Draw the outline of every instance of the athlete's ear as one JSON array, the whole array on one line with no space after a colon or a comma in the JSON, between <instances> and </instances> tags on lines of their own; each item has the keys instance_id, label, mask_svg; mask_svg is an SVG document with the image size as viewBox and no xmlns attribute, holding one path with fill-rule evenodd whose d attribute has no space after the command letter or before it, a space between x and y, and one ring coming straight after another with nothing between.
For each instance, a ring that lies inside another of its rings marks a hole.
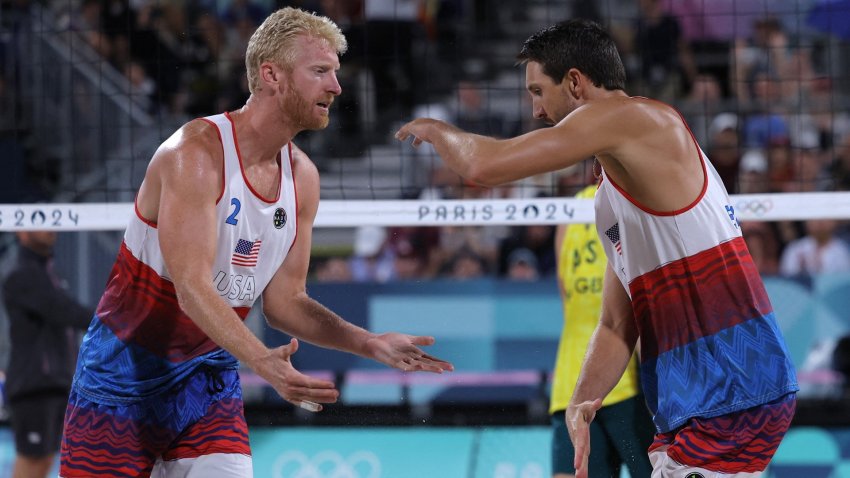
<instances>
[{"instance_id":1,"label":"athlete's ear","mask_svg":"<svg viewBox=\"0 0 850 478\"><path fill-rule=\"evenodd\" d=\"M280 83L281 83L283 70L273 63L268 61L262 63L259 68L260 83L264 86L268 85L273 92Z\"/></svg>"},{"instance_id":2,"label":"athlete's ear","mask_svg":"<svg viewBox=\"0 0 850 478\"><path fill-rule=\"evenodd\" d=\"M565 75L565 80L568 93L575 99L580 99L584 85L584 80L586 80L578 69L571 67Z\"/></svg>"}]
</instances>

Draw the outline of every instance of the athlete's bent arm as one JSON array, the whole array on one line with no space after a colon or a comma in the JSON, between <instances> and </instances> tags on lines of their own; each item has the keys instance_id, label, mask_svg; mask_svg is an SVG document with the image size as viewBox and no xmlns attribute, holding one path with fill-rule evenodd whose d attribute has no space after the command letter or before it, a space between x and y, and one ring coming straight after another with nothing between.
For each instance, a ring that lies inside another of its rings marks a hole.
<instances>
[{"instance_id":1,"label":"athlete's bent arm","mask_svg":"<svg viewBox=\"0 0 850 478\"><path fill-rule=\"evenodd\" d=\"M451 364L424 353L418 346L434 344L434 338L395 333L375 334L344 320L334 313L308 296L306 289L306 281L309 265L313 222L318 208L319 198L319 176L316 167L303 152L294 148L294 174L298 193L297 230L296 240L282 265L270 282L263 295L264 313L270 325L291 335L323 347L336 349L356 354L405 371L421 371L440 372L453 369Z\"/></svg>"},{"instance_id":2,"label":"athlete's bent arm","mask_svg":"<svg viewBox=\"0 0 850 478\"><path fill-rule=\"evenodd\" d=\"M143 188L138 199L149 207L152 201L158 203L157 224L162 255L176 291L180 307L209 338L268 381L285 399L295 402L306 400L317 402L333 402L338 395L332 382L313 378L299 373L289 364L289 357L298 347L294 344L270 350L252 333L229 305L222 299L214 288L212 280L212 270L217 246L216 201L221 190L220 157L215 157L208 148L208 144L218 145L217 138L200 136L193 139L180 139L183 132L175 135L175 144L166 143L157 153L152 163L152 170L158 173L159 187ZM141 193L154 193L158 188L159 198L146 197ZM199 129L194 125L185 129Z\"/></svg>"},{"instance_id":3,"label":"athlete's bent arm","mask_svg":"<svg viewBox=\"0 0 850 478\"><path fill-rule=\"evenodd\" d=\"M580 162L589 157L602 153L609 153L618 147L624 134L611 134L611 124L620 125L622 118L617 118L621 108L588 104L575 110L554 126L537 130L509 139L498 139L469 133L442 121L426 118L416 119L402 126L396 134L396 138L402 141L413 136L413 145L417 146L423 142L431 143L439 155L449 167L463 177L486 186L495 186L541 173L558 170Z\"/></svg>"},{"instance_id":4,"label":"athlete's bent arm","mask_svg":"<svg viewBox=\"0 0 850 478\"><path fill-rule=\"evenodd\" d=\"M604 397L610 392L620 379L629 363L638 338L638 332L633 316L631 303L625 290L609 264L606 270L602 294L603 300L600 321L590 341L574 393L566 413L567 428L575 449L576 478L587 478L587 467L590 444L589 426L601 404Z\"/></svg>"}]
</instances>

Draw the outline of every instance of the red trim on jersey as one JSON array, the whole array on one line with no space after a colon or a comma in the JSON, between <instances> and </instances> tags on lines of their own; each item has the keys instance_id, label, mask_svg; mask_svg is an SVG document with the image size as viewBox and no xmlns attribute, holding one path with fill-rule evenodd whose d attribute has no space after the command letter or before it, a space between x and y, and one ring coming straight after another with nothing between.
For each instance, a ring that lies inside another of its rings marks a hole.
<instances>
[{"instance_id":1,"label":"red trim on jersey","mask_svg":"<svg viewBox=\"0 0 850 478\"><path fill-rule=\"evenodd\" d=\"M222 136L217 124L206 118L199 118L199 119L208 123L213 127L218 137L222 152L221 190L219 195L215 203L217 205L223 197L225 191L226 173L226 166L224 146Z\"/></svg>"},{"instance_id":2,"label":"red trim on jersey","mask_svg":"<svg viewBox=\"0 0 850 478\"><path fill-rule=\"evenodd\" d=\"M295 223L293 240L287 253L288 254L294 246L296 242L298 233L298 196L297 187L295 179L295 175L292 150L292 145L290 141L288 150L289 156L290 171L292 172L292 179L293 189L295 201L294 214L293 213Z\"/></svg>"},{"instance_id":3,"label":"red trim on jersey","mask_svg":"<svg viewBox=\"0 0 850 478\"><path fill-rule=\"evenodd\" d=\"M137 199L138 201L138 193L134 201L134 210L137 217L144 223L150 227L156 229L157 227L157 223L146 218L142 216L138 208Z\"/></svg>"},{"instance_id":4,"label":"red trim on jersey","mask_svg":"<svg viewBox=\"0 0 850 478\"><path fill-rule=\"evenodd\" d=\"M173 283L157 274L153 269L136 258L123 242L110 275L106 289L96 311L97 316L123 342L137 345L157 356L173 362L182 362L219 348L180 308ZM233 309L243 321L250 310L247 306Z\"/></svg>"},{"instance_id":5,"label":"red trim on jersey","mask_svg":"<svg viewBox=\"0 0 850 478\"><path fill-rule=\"evenodd\" d=\"M280 154L278 151L277 160L279 171L278 185L276 197L272 199L267 199L253 188L245 174L243 162L235 129L235 123L228 112L225 113L226 118L230 121L231 125L235 148L240 166L240 170L244 181L249 190L260 200L267 203L275 203L279 200L282 181L282 171L280 167Z\"/></svg>"},{"instance_id":6,"label":"red trim on jersey","mask_svg":"<svg viewBox=\"0 0 850 478\"><path fill-rule=\"evenodd\" d=\"M686 206L677 210L671 211L658 211L645 206L634 198L621 187L609 175L608 178L611 183L627 200L640 209L645 212L657 216L674 216L686 212L696 206L702 199L707 191L709 178L705 162L699 146L696 139L687 123L684 119L679 111L663 102L646 98L651 101L655 101L671 108L678 114L690 136L697 151L697 156L702 169L704 181L702 188L698 196L693 202Z\"/></svg>"},{"instance_id":7,"label":"red trim on jersey","mask_svg":"<svg viewBox=\"0 0 850 478\"><path fill-rule=\"evenodd\" d=\"M634 279L629 285L634 316L641 335L642 361L654 358L663 353L755 318L762 317L772 312L770 301L742 237L737 237L729 241L691 256L669 263Z\"/></svg>"}]
</instances>

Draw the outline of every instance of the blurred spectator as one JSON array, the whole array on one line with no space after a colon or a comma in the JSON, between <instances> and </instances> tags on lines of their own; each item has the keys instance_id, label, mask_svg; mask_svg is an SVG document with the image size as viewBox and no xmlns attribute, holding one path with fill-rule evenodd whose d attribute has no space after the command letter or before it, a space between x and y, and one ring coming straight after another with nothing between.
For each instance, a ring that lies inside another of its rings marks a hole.
<instances>
[{"instance_id":1,"label":"blurred spectator","mask_svg":"<svg viewBox=\"0 0 850 478\"><path fill-rule=\"evenodd\" d=\"M12 476L24 478L38 478L47 477L59 451L65 410L74 372L78 347L77 333L88 326L94 313L93 309L79 303L66 292L67 285L55 272L53 266L53 251L57 237L54 231L24 231L16 233L20 247L15 265L3 282L3 296L8 313L11 349L5 391L11 413L11 421L17 455Z\"/></svg>"},{"instance_id":2,"label":"blurred spectator","mask_svg":"<svg viewBox=\"0 0 850 478\"><path fill-rule=\"evenodd\" d=\"M738 116L733 113L721 113L713 119L708 129L709 137L707 154L730 194L737 193L739 188L738 184L741 158L738 129Z\"/></svg>"},{"instance_id":3,"label":"blurred spectator","mask_svg":"<svg viewBox=\"0 0 850 478\"><path fill-rule=\"evenodd\" d=\"M836 236L837 221L829 219L821 219L819 220L809 220L805 222L806 235L788 244L782 254L780 265L780 272L784 275L810 275L827 273L850 272L850 250L845 242Z\"/></svg>"},{"instance_id":4,"label":"blurred spectator","mask_svg":"<svg viewBox=\"0 0 850 478\"><path fill-rule=\"evenodd\" d=\"M491 274L495 271L495 267L500 237L495 235L488 231L486 226L442 226L438 228L440 247L434 251L434 258L431 266L442 273L453 270L455 262L473 255L482 269L482 273Z\"/></svg>"},{"instance_id":5,"label":"blurred spectator","mask_svg":"<svg viewBox=\"0 0 850 478\"><path fill-rule=\"evenodd\" d=\"M742 156L740 161L738 185L737 192L741 194L753 194L769 192L769 187L770 181L768 173L768 162L767 157L764 151L760 149L752 149L745 152Z\"/></svg>"},{"instance_id":6,"label":"blurred spectator","mask_svg":"<svg viewBox=\"0 0 850 478\"><path fill-rule=\"evenodd\" d=\"M386 244L387 234L385 228L378 226L361 226L355 230L354 254L350 261L350 267L353 280L359 282L375 282L384 283L395 278L395 259L393 251Z\"/></svg>"},{"instance_id":7,"label":"blurred spectator","mask_svg":"<svg viewBox=\"0 0 850 478\"><path fill-rule=\"evenodd\" d=\"M778 83L761 73L756 81L757 86L756 91L757 111L747 116L744 122L743 128L744 144L748 147L765 147L772 143L790 140L789 129L787 122L783 115L777 112L781 101L779 94Z\"/></svg>"},{"instance_id":8,"label":"blurred spectator","mask_svg":"<svg viewBox=\"0 0 850 478\"><path fill-rule=\"evenodd\" d=\"M741 223L742 233L753 260L760 274L764 276L773 276L779 274L779 245L776 239L776 234L771 223L760 221L746 221Z\"/></svg>"},{"instance_id":9,"label":"blurred spectator","mask_svg":"<svg viewBox=\"0 0 850 478\"><path fill-rule=\"evenodd\" d=\"M539 278L537 259L533 252L525 248L520 248L512 251L508 258L508 268L506 276L509 280L524 281L533 281Z\"/></svg>"},{"instance_id":10,"label":"blurred spectator","mask_svg":"<svg viewBox=\"0 0 850 478\"><path fill-rule=\"evenodd\" d=\"M449 104L449 110L451 114L449 121L461 128L474 133L497 137L507 137L510 132L503 116L491 109L489 101L485 98L483 85L473 81L460 81L456 89L456 96Z\"/></svg>"},{"instance_id":11,"label":"blurred spectator","mask_svg":"<svg viewBox=\"0 0 850 478\"><path fill-rule=\"evenodd\" d=\"M414 62L414 56L410 54L414 43L414 36L419 33L418 22L421 0L364 0L363 18L366 22L362 25L355 25L347 32L350 42L350 52L346 55L348 59L358 61L369 69L374 85L374 99L379 125L386 125L389 121L407 117L412 109L419 84Z\"/></svg>"},{"instance_id":12,"label":"blurred spectator","mask_svg":"<svg viewBox=\"0 0 850 478\"><path fill-rule=\"evenodd\" d=\"M835 148L835 156L830 163L829 168L831 175L837 189L845 191L850 190L850 132L843 137Z\"/></svg>"},{"instance_id":13,"label":"blurred spectator","mask_svg":"<svg viewBox=\"0 0 850 478\"><path fill-rule=\"evenodd\" d=\"M793 162L790 143L787 139L781 138L770 142L767 147L766 151L769 168L769 188L770 192L786 192L793 191L796 187L796 173Z\"/></svg>"},{"instance_id":14,"label":"blurred spectator","mask_svg":"<svg viewBox=\"0 0 850 478\"><path fill-rule=\"evenodd\" d=\"M554 250L554 241L555 227L546 225L525 225L511 228L510 235L499 244L499 275L504 276L508 274L509 258L515 250L524 249L531 252L535 255L537 268L540 276L549 276L554 274L556 265Z\"/></svg>"},{"instance_id":15,"label":"blurred spectator","mask_svg":"<svg viewBox=\"0 0 850 478\"><path fill-rule=\"evenodd\" d=\"M135 61L129 61L124 68L124 74L129 83L129 94L133 99L135 103L143 107L146 112L150 113L154 112L154 95L156 91L156 87L155 83L146 73L142 65Z\"/></svg>"},{"instance_id":16,"label":"blurred spectator","mask_svg":"<svg viewBox=\"0 0 850 478\"><path fill-rule=\"evenodd\" d=\"M230 0L230 3L221 14L221 19L227 26L232 27L236 25L240 22L246 20L256 28L269 13L264 6L252 0Z\"/></svg>"},{"instance_id":17,"label":"blurred spectator","mask_svg":"<svg viewBox=\"0 0 850 478\"><path fill-rule=\"evenodd\" d=\"M353 280L351 269L347 259L340 257L329 257L325 259L317 261L314 276L314 280L321 282L349 282Z\"/></svg>"},{"instance_id":18,"label":"blurred spectator","mask_svg":"<svg viewBox=\"0 0 850 478\"><path fill-rule=\"evenodd\" d=\"M713 74L698 74L694 79L688 95L678 101L679 109L700 145L711 145L712 129L711 122L721 115L724 107L722 101L722 89L718 80ZM735 127L737 130L737 116L731 113L725 113L735 116Z\"/></svg>"},{"instance_id":19,"label":"blurred spectator","mask_svg":"<svg viewBox=\"0 0 850 478\"><path fill-rule=\"evenodd\" d=\"M462 248L454 254L448 262L445 274L445 277L456 280L467 280L481 278L488 274L487 266L483 258L468 248Z\"/></svg>"},{"instance_id":20,"label":"blurred spectator","mask_svg":"<svg viewBox=\"0 0 850 478\"><path fill-rule=\"evenodd\" d=\"M787 78L788 60L788 38L777 19L773 17L766 17L755 20L752 37L748 40L741 38L735 40L732 63L734 71L733 89L738 100L746 104L765 99L763 90L760 99L757 89L767 85L758 85L758 78L765 80L781 80ZM769 87L776 87L776 95L779 91L778 84L770 83Z\"/></svg>"},{"instance_id":21,"label":"blurred spectator","mask_svg":"<svg viewBox=\"0 0 850 478\"><path fill-rule=\"evenodd\" d=\"M795 191L806 192L828 191L833 189L833 183L825 164L823 152L821 152L816 133L812 132L811 135L801 135L799 140L795 141L792 148L793 162L793 166L796 173L796 177L795 181L796 185Z\"/></svg>"},{"instance_id":22,"label":"blurred spectator","mask_svg":"<svg viewBox=\"0 0 850 478\"><path fill-rule=\"evenodd\" d=\"M639 78L642 84L636 89L641 94L656 98L662 101L671 102L681 95L681 91L686 91L696 75L696 70L687 44L682 37L679 23L677 18L664 11L661 0L640 0L638 17L634 28L635 34L633 41L632 57L637 56L637 74L632 76ZM627 64L636 62L630 60Z\"/></svg>"},{"instance_id":23,"label":"blurred spectator","mask_svg":"<svg viewBox=\"0 0 850 478\"><path fill-rule=\"evenodd\" d=\"M429 227L398 226L389 228L387 243L394 253L395 257L395 276L397 280L407 280L434 277L439 266L433 263L439 258L436 252L439 248L439 232L437 228Z\"/></svg>"},{"instance_id":24,"label":"blurred spectator","mask_svg":"<svg viewBox=\"0 0 850 478\"><path fill-rule=\"evenodd\" d=\"M67 18L60 20L60 28L64 22L70 30L78 32L93 49L100 55L105 58L109 59L112 52L111 43L108 36L103 31L103 27L101 23L102 5L101 0L83 0L78 10L72 10Z\"/></svg>"}]
</instances>

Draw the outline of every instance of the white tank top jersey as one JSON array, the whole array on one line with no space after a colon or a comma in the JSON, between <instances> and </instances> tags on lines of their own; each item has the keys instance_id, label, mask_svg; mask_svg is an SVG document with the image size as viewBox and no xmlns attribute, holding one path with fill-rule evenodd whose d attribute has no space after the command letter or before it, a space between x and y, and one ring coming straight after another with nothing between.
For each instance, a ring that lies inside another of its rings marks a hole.
<instances>
[{"instance_id":1,"label":"white tank top jersey","mask_svg":"<svg viewBox=\"0 0 850 478\"><path fill-rule=\"evenodd\" d=\"M223 187L216 206L218 245L212 273L212 281L221 296L234 308L250 308L281 265L296 237L296 194L292 169L290 145L281 150L279 159L280 171L279 189L275 197L265 198L255 191L245 177L233 123L228 113L202 118L217 128L224 155ZM134 255L154 269L162 277L170 280L162 259L156 226L145 221L137 213L125 234L125 242Z\"/></svg>"},{"instance_id":2,"label":"white tank top jersey","mask_svg":"<svg viewBox=\"0 0 850 478\"><path fill-rule=\"evenodd\" d=\"M734 210L720 177L692 137L698 153L682 161L699 160L703 175L703 189L692 203L677 211L665 212L654 211L632 198L605 173L596 195L596 227L610 264L630 297L641 346L641 384L658 431L667 432L683 424L691 417L715 417L763 404L797 390L796 375L761 278L744 241Z\"/></svg>"},{"instance_id":3,"label":"white tank top jersey","mask_svg":"<svg viewBox=\"0 0 850 478\"><path fill-rule=\"evenodd\" d=\"M156 224L143 218L137 210L131 219L106 288L81 348L74 388L91 400L114 404L132 402L160 392L177 383L202 363L221 368L235 368L237 363L234 357L211 341L179 307L171 277L164 264ZM200 119L216 127L223 152L223 181L216 205L217 229L217 251L209 279L218 293L243 319L283 263L296 238L297 197L293 174L291 144L282 148L279 155L279 188L274 197L263 197L252 188L245 175L232 119L225 113Z\"/></svg>"},{"instance_id":4,"label":"white tank top jersey","mask_svg":"<svg viewBox=\"0 0 850 478\"><path fill-rule=\"evenodd\" d=\"M695 201L681 210L669 212L653 211L634 200L602 171L602 179L596 197L596 222L599 236L610 259L611 266L631 297L629 285L634 279L663 265L695 254L741 236L741 231L725 189L719 176L700 150L699 156L705 179L703 189Z\"/></svg>"}]
</instances>

